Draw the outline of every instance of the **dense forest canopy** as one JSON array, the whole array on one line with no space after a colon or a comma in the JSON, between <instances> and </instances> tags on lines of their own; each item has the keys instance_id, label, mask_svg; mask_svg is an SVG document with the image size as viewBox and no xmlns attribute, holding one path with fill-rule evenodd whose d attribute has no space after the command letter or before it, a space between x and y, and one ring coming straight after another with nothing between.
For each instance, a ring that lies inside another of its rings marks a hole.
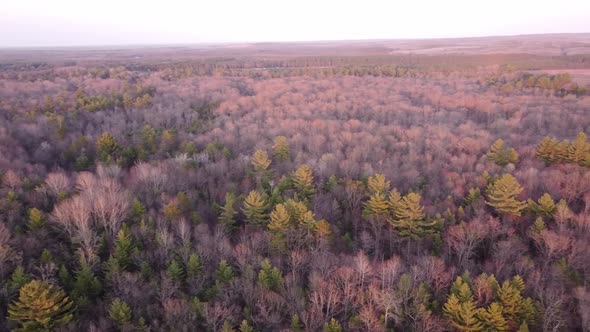
<instances>
[{"instance_id":1,"label":"dense forest canopy","mask_svg":"<svg viewBox=\"0 0 590 332\"><path fill-rule=\"evenodd\" d=\"M589 54L447 54L439 55L348 53L342 55L278 52L276 46L262 44L260 52L225 54L223 48L205 56L196 51L144 49L57 52L0 51L0 330L137 331L555 331L590 329L590 259L590 94L587 84Z\"/></svg>"}]
</instances>

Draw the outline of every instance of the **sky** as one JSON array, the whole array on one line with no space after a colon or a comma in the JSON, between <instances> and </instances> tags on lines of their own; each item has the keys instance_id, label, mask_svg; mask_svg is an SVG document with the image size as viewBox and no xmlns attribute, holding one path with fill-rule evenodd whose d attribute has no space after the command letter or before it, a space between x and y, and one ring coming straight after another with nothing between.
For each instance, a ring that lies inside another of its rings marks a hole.
<instances>
[{"instance_id":1,"label":"sky","mask_svg":"<svg viewBox=\"0 0 590 332\"><path fill-rule=\"evenodd\" d=\"M301 0L293 1L271 0L140 0L3 0L0 6L0 47L31 47L125 45L285 41L383 39L411 39L557 33L590 32L590 0L501 0L489 1L467 0L361 0Z\"/></svg>"}]
</instances>

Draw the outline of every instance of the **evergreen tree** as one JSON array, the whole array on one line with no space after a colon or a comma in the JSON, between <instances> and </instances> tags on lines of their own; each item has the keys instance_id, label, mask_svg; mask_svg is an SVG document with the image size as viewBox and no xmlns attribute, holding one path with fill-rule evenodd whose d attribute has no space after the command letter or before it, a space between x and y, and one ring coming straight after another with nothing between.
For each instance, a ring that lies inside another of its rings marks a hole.
<instances>
[{"instance_id":1,"label":"evergreen tree","mask_svg":"<svg viewBox=\"0 0 590 332\"><path fill-rule=\"evenodd\" d=\"M257 191L251 191L248 195L244 201L242 209L248 223L255 225L261 225L265 224L267 216L266 212L268 205L266 199L264 195Z\"/></svg>"},{"instance_id":2,"label":"evergreen tree","mask_svg":"<svg viewBox=\"0 0 590 332\"><path fill-rule=\"evenodd\" d=\"M367 217L374 216L384 216L389 214L390 210L390 206L391 206L385 196L382 192L375 192L365 204L365 207L363 211L363 215Z\"/></svg>"},{"instance_id":3,"label":"evergreen tree","mask_svg":"<svg viewBox=\"0 0 590 332\"><path fill-rule=\"evenodd\" d=\"M292 181L293 185L297 192L297 197L304 201L309 202L313 196L315 192L313 174L310 168L306 165L301 165L292 175Z\"/></svg>"},{"instance_id":4,"label":"evergreen tree","mask_svg":"<svg viewBox=\"0 0 590 332\"><path fill-rule=\"evenodd\" d=\"M283 232L287 230L290 225L290 217L288 212L284 204L277 204L273 210L270 215L270 221L268 225L268 229L273 232Z\"/></svg>"},{"instance_id":5,"label":"evergreen tree","mask_svg":"<svg viewBox=\"0 0 590 332\"><path fill-rule=\"evenodd\" d=\"M590 145L587 140L587 136L581 131L577 136L575 140L568 146L567 153L567 161L573 163L582 164L590 153Z\"/></svg>"},{"instance_id":6,"label":"evergreen tree","mask_svg":"<svg viewBox=\"0 0 590 332\"><path fill-rule=\"evenodd\" d=\"M326 322L323 327L323 331L326 332L341 332L343 331L342 327L338 321L333 318L329 321L331 322Z\"/></svg>"},{"instance_id":7,"label":"evergreen tree","mask_svg":"<svg viewBox=\"0 0 590 332\"><path fill-rule=\"evenodd\" d=\"M28 229L32 231L36 231L44 227L45 223L45 219L43 213L43 212L36 208L31 208L29 211L29 216L27 224Z\"/></svg>"},{"instance_id":8,"label":"evergreen tree","mask_svg":"<svg viewBox=\"0 0 590 332\"><path fill-rule=\"evenodd\" d=\"M187 269L187 277L190 278L194 278L200 275L202 271L202 266L201 261L199 255L193 253L189 256L188 260L187 265L186 271Z\"/></svg>"},{"instance_id":9,"label":"evergreen tree","mask_svg":"<svg viewBox=\"0 0 590 332\"><path fill-rule=\"evenodd\" d=\"M480 308L477 312L477 317L482 322L482 331L496 331L500 332L509 330L509 328L505 318L503 316L502 306L496 302L492 302L488 308Z\"/></svg>"},{"instance_id":10,"label":"evergreen tree","mask_svg":"<svg viewBox=\"0 0 590 332\"><path fill-rule=\"evenodd\" d=\"M91 301L92 301L100 294L102 290L102 286L99 280L95 275L89 265L84 263L81 266L80 270L77 271L75 275L72 296L78 304L86 304Z\"/></svg>"},{"instance_id":11,"label":"evergreen tree","mask_svg":"<svg viewBox=\"0 0 590 332\"><path fill-rule=\"evenodd\" d=\"M18 290L26 284L31 281L31 277L30 276L21 265L18 265L13 272L8 283L9 287L14 291Z\"/></svg>"},{"instance_id":12,"label":"evergreen tree","mask_svg":"<svg viewBox=\"0 0 590 332\"><path fill-rule=\"evenodd\" d=\"M495 208L500 214L519 216L521 215L521 211L526 207L526 203L518 200L517 197L523 190L523 189L515 178L510 174L505 174L487 187L487 198L486 205L487 204Z\"/></svg>"},{"instance_id":13,"label":"evergreen tree","mask_svg":"<svg viewBox=\"0 0 590 332\"><path fill-rule=\"evenodd\" d=\"M295 313L292 317L290 327L292 332L300 332L302 331L301 322L299 316L296 314Z\"/></svg>"},{"instance_id":14,"label":"evergreen tree","mask_svg":"<svg viewBox=\"0 0 590 332\"><path fill-rule=\"evenodd\" d=\"M390 213L391 215L395 216L396 212L400 207L401 206L402 196L397 190L398 189L394 189L389 192L388 197L388 202Z\"/></svg>"},{"instance_id":15,"label":"evergreen tree","mask_svg":"<svg viewBox=\"0 0 590 332\"><path fill-rule=\"evenodd\" d=\"M269 259L264 259L261 264L261 269L258 276L259 285L263 288L278 292L283 285L283 281L281 273L279 269L271 266Z\"/></svg>"},{"instance_id":16,"label":"evergreen tree","mask_svg":"<svg viewBox=\"0 0 590 332\"><path fill-rule=\"evenodd\" d=\"M225 204L221 209L221 213L218 219L221 225L223 225L227 232L231 232L234 230L236 221L235 220L235 216L237 212L235 208L236 200L234 193L226 193L225 198Z\"/></svg>"},{"instance_id":17,"label":"evergreen tree","mask_svg":"<svg viewBox=\"0 0 590 332\"><path fill-rule=\"evenodd\" d=\"M502 139L498 139L490 148L486 155L487 157L495 163L500 166L505 166L509 163L513 163L513 164L517 163L519 158L518 154L515 149L506 147L504 146L504 142Z\"/></svg>"},{"instance_id":18,"label":"evergreen tree","mask_svg":"<svg viewBox=\"0 0 590 332\"><path fill-rule=\"evenodd\" d=\"M272 146L273 151L273 155L280 161L283 161L288 159L290 154L289 150L289 146L286 137L282 136L279 136L275 138L273 148Z\"/></svg>"},{"instance_id":19,"label":"evergreen tree","mask_svg":"<svg viewBox=\"0 0 590 332\"><path fill-rule=\"evenodd\" d=\"M96 147L98 159L103 162L107 163L111 162L115 160L116 154L119 150L119 146L115 138L108 132L104 132L96 141Z\"/></svg>"},{"instance_id":20,"label":"evergreen tree","mask_svg":"<svg viewBox=\"0 0 590 332\"><path fill-rule=\"evenodd\" d=\"M131 309L127 303L123 301L116 297L111 303L108 310L109 318L116 324L120 327L122 327L131 322L132 314Z\"/></svg>"},{"instance_id":21,"label":"evergreen tree","mask_svg":"<svg viewBox=\"0 0 590 332\"><path fill-rule=\"evenodd\" d=\"M124 224L119 231L116 238L115 243L115 248L113 257L115 258L120 268L124 270L130 266L131 262L131 256L135 250L135 246L132 239L128 233L128 229L125 224Z\"/></svg>"},{"instance_id":22,"label":"evergreen tree","mask_svg":"<svg viewBox=\"0 0 590 332\"><path fill-rule=\"evenodd\" d=\"M369 191L370 194L380 193L384 193L385 191L389 190L390 184L390 182L385 180L385 176L382 174L376 174L368 178L367 187Z\"/></svg>"},{"instance_id":23,"label":"evergreen tree","mask_svg":"<svg viewBox=\"0 0 590 332\"><path fill-rule=\"evenodd\" d=\"M415 240L421 239L424 235L433 233L437 222L436 220L432 221L424 221L425 215L424 210L420 203L421 197L419 194L414 193L410 193L403 197L399 204L399 206L395 211L395 215L394 219L390 220L391 223L401 236Z\"/></svg>"},{"instance_id":24,"label":"evergreen tree","mask_svg":"<svg viewBox=\"0 0 590 332\"><path fill-rule=\"evenodd\" d=\"M247 320L242 320L242 321L239 327L239 331L242 332L255 332L254 328L250 326Z\"/></svg>"},{"instance_id":25,"label":"evergreen tree","mask_svg":"<svg viewBox=\"0 0 590 332\"><path fill-rule=\"evenodd\" d=\"M33 280L20 288L18 300L8 306L8 319L19 323L23 327L15 331L52 331L56 328L66 325L73 319L74 304L65 293L63 290L46 282L38 280Z\"/></svg>"},{"instance_id":26,"label":"evergreen tree","mask_svg":"<svg viewBox=\"0 0 590 332\"><path fill-rule=\"evenodd\" d=\"M222 259L219 264L218 268L216 271L216 281L220 284L224 284L230 282L234 277L234 272L232 268L227 262L226 260Z\"/></svg>"},{"instance_id":27,"label":"evergreen tree","mask_svg":"<svg viewBox=\"0 0 590 332\"><path fill-rule=\"evenodd\" d=\"M261 175L266 174L267 170L271 163L271 161L268 157L268 155L266 151L260 150L256 150L253 156L252 162L251 162L255 172Z\"/></svg>"},{"instance_id":28,"label":"evergreen tree","mask_svg":"<svg viewBox=\"0 0 590 332\"><path fill-rule=\"evenodd\" d=\"M549 194L546 193L538 199L538 203L536 203L532 200L530 198L527 202L531 211L538 215L546 216L551 217L556 211L556 205L554 201Z\"/></svg>"},{"instance_id":29,"label":"evergreen tree","mask_svg":"<svg viewBox=\"0 0 590 332\"><path fill-rule=\"evenodd\" d=\"M476 316L477 311L474 302L470 300L461 303L455 294L451 294L444 305L443 310L444 315L453 327L460 331L481 331L483 328L481 323Z\"/></svg>"},{"instance_id":30,"label":"evergreen tree","mask_svg":"<svg viewBox=\"0 0 590 332\"><path fill-rule=\"evenodd\" d=\"M547 164L562 162L565 152L561 150L560 142L556 138L545 136L539 144L536 149L536 156L544 160Z\"/></svg>"},{"instance_id":31,"label":"evergreen tree","mask_svg":"<svg viewBox=\"0 0 590 332\"><path fill-rule=\"evenodd\" d=\"M181 264L175 259L173 259L168 266L166 271L168 276L174 281L180 283L184 280L185 274L185 272Z\"/></svg>"}]
</instances>

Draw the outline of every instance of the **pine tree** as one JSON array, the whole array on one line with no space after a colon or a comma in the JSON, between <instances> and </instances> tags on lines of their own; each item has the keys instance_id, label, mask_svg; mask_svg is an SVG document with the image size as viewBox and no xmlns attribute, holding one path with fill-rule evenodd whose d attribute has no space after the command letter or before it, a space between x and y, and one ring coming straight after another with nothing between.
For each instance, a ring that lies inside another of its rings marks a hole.
<instances>
[{"instance_id":1,"label":"pine tree","mask_svg":"<svg viewBox=\"0 0 590 332\"><path fill-rule=\"evenodd\" d=\"M15 331L50 331L67 324L73 319L74 304L65 293L63 290L46 282L38 280L33 280L20 288L18 300L8 306L8 319L20 323L22 328Z\"/></svg>"},{"instance_id":2,"label":"pine tree","mask_svg":"<svg viewBox=\"0 0 590 332\"><path fill-rule=\"evenodd\" d=\"M144 216L147 211L144 205L138 198L134 198L132 205L133 216L137 219L139 220L140 219Z\"/></svg>"},{"instance_id":3,"label":"pine tree","mask_svg":"<svg viewBox=\"0 0 590 332\"><path fill-rule=\"evenodd\" d=\"M444 304L443 309L444 316L448 319L451 325L459 331L481 331L483 328L481 322L476 318L477 311L472 300L461 303L455 294L451 294L448 298L446 303Z\"/></svg>"},{"instance_id":4,"label":"pine tree","mask_svg":"<svg viewBox=\"0 0 590 332\"><path fill-rule=\"evenodd\" d=\"M15 291L31 281L31 277L30 276L21 265L20 265L15 268L15 269L11 275L10 279L8 283L9 287L13 290Z\"/></svg>"},{"instance_id":5,"label":"pine tree","mask_svg":"<svg viewBox=\"0 0 590 332\"><path fill-rule=\"evenodd\" d=\"M282 136L279 136L275 138L273 148L272 146L273 152L273 154L278 160L283 161L288 159L290 154L289 150L289 146L286 137Z\"/></svg>"},{"instance_id":6,"label":"pine tree","mask_svg":"<svg viewBox=\"0 0 590 332\"><path fill-rule=\"evenodd\" d=\"M184 280L185 274L184 268L182 266L176 259L173 259L168 266L166 271L168 276L174 281L180 283Z\"/></svg>"},{"instance_id":7,"label":"pine tree","mask_svg":"<svg viewBox=\"0 0 590 332\"><path fill-rule=\"evenodd\" d=\"M434 233L437 220L429 221L424 220L425 217L424 210L420 203L421 198L419 194L414 193L410 193L403 197L399 204L399 206L395 211L394 219L389 219L392 226L396 229L400 236L415 240L421 239L424 235Z\"/></svg>"},{"instance_id":8,"label":"pine tree","mask_svg":"<svg viewBox=\"0 0 590 332\"><path fill-rule=\"evenodd\" d=\"M472 206L476 201L478 201L481 196L481 193L479 188L470 188L467 195L465 196L464 200L465 206L470 207L468 206Z\"/></svg>"},{"instance_id":9,"label":"pine tree","mask_svg":"<svg viewBox=\"0 0 590 332\"><path fill-rule=\"evenodd\" d=\"M288 212L284 204L277 204L273 210L270 215L270 221L268 225L268 229L273 232L283 232L287 230L290 225L290 217Z\"/></svg>"},{"instance_id":10,"label":"pine tree","mask_svg":"<svg viewBox=\"0 0 590 332\"><path fill-rule=\"evenodd\" d=\"M225 320L222 326L221 327L220 332L236 332L232 324L229 320Z\"/></svg>"},{"instance_id":11,"label":"pine tree","mask_svg":"<svg viewBox=\"0 0 590 332\"><path fill-rule=\"evenodd\" d=\"M124 270L130 266L131 262L131 256L135 250L135 246L131 237L128 232L128 229L124 224L119 231L116 238L115 243L115 248L113 257L115 258L120 268Z\"/></svg>"},{"instance_id":12,"label":"pine tree","mask_svg":"<svg viewBox=\"0 0 590 332\"><path fill-rule=\"evenodd\" d=\"M509 163L513 163L513 164L517 163L519 158L518 154L515 149L506 147L504 146L504 142L502 139L498 139L490 148L486 155L487 157L495 163L500 166L505 166Z\"/></svg>"},{"instance_id":13,"label":"pine tree","mask_svg":"<svg viewBox=\"0 0 590 332\"><path fill-rule=\"evenodd\" d=\"M546 229L546 226L542 218L540 217L538 217L535 221L533 225L530 226L530 230L532 234L539 234Z\"/></svg>"},{"instance_id":14,"label":"pine tree","mask_svg":"<svg viewBox=\"0 0 590 332\"><path fill-rule=\"evenodd\" d=\"M519 216L521 215L521 211L526 207L526 203L518 200L517 197L523 190L523 189L515 178L510 174L504 174L501 178L490 184L487 189L487 198L486 205L487 204L495 208L500 214Z\"/></svg>"},{"instance_id":15,"label":"pine tree","mask_svg":"<svg viewBox=\"0 0 590 332\"><path fill-rule=\"evenodd\" d=\"M44 227L45 223L45 219L43 213L43 212L36 208L31 208L29 211L29 216L27 224L28 229L32 231L36 231Z\"/></svg>"},{"instance_id":16,"label":"pine tree","mask_svg":"<svg viewBox=\"0 0 590 332\"><path fill-rule=\"evenodd\" d=\"M397 190L398 189L394 189L389 192L388 197L388 202L390 213L391 215L395 216L396 211L400 208L401 204L402 196Z\"/></svg>"},{"instance_id":17,"label":"pine tree","mask_svg":"<svg viewBox=\"0 0 590 332\"><path fill-rule=\"evenodd\" d=\"M563 160L563 151L560 151L560 142L556 138L545 136L539 144L536 149L536 156L544 160L547 164L562 162Z\"/></svg>"},{"instance_id":18,"label":"pine tree","mask_svg":"<svg viewBox=\"0 0 590 332\"><path fill-rule=\"evenodd\" d=\"M223 225L226 231L231 232L234 230L236 221L235 220L235 216L237 212L235 208L236 199L234 193L226 193L225 198L225 204L221 209L221 213L218 219L221 225Z\"/></svg>"},{"instance_id":19,"label":"pine tree","mask_svg":"<svg viewBox=\"0 0 590 332\"><path fill-rule=\"evenodd\" d=\"M396 212L395 216L397 220L416 222L422 221L425 217L424 210L420 203L421 199L420 195L416 193L410 193L401 199L400 205Z\"/></svg>"},{"instance_id":20,"label":"pine tree","mask_svg":"<svg viewBox=\"0 0 590 332\"><path fill-rule=\"evenodd\" d=\"M267 216L266 212L268 205L266 201L266 197L258 191L251 191L244 201L242 209L248 223L255 225L261 225L265 224Z\"/></svg>"},{"instance_id":21,"label":"pine tree","mask_svg":"<svg viewBox=\"0 0 590 332\"><path fill-rule=\"evenodd\" d=\"M104 132L96 141L96 147L98 159L106 163L114 161L114 160L119 149L119 146L115 138L108 132Z\"/></svg>"},{"instance_id":22,"label":"pine tree","mask_svg":"<svg viewBox=\"0 0 590 332\"><path fill-rule=\"evenodd\" d=\"M581 131L577 136L575 140L568 146L567 153L567 161L573 163L581 164L585 161L587 157L590 152L590 145L587 140L587 136Z\"/></svg>"},{"instance_id":23,"label":"pine tree","mask_svg":"<svg viewBox=\"0 0 590 332\"><path fill-rule=\"evenodd\" d=\"M269 259L264 259L261 264L261 269L258 275L258 279L259 285L263 288L271 290L276 292L279 291L283 284L283 281L281 273L279 269L271 265Z\"/></svg>"},{"instance_id":24,"label":"pine tree","mask_svg":"<svg viewBox=\"0 0 590 332\"><path fill-rule=\"evenodd\" d=\"M374 216L384 216L390 213L390 205L388 201L382 192L375 192L365 204L365 207L363 211L363 215L367 217Z\"/></svg>"},{"instance_id":25,"label":"pine tree","mask_svg":"<svg viewBox=\"0 0 590 332\"><path fill-rule=\"evenodd\" d=\"M247 320L242 320L242 321L239 327L239 331L242 332L255 332L254 328L250 326Z\"/></svg>"},{"instance_id":26,"label":"pine tree","mask_svg":"<svg viewBox=\"0 0 590 332\"><path fill-rule=\"evenodd\" d=\"M218 268L216 272L216 281L221 284L224 284L230 282L234 277L234 272L230 265L228 264L226 260L222 259L219 264Z\"/></svg>"},{"instance_id":27,"label":"pine tree","mask_svg":"<svg viewBox=\"0 0 590 332\"><path fill-rule=\"evenodd\" d=\"M299 316L296 314L295 313L292 317L291 323L290 326L292 332L300 332L302 331L301 322Z\"/></svg>"},{"instance_id":28,"label":"pine tree","mask_svg":"<svg viewBox=\"0 0 590 332\"><path fill-rule=\"evenodd\" d=\"M505 318L503 316L502 306L496 302L492 302L487 309L481 308L478 310L477 315L478 319L482 322L482 331L496 331L500 332L509 330L509 328Z\"/></svg>"},{"instance_id":29,"label":"pine tree","mask_svg":"<svg viewBox=\"0 0 590 332\"><path fill-rule=\"evenodd\" d=\"M202 266L201 261L199 255L193 253L189 256L188 260L187 265L186 271L187 269L187 277L190 278L194 278L200 275L202 271Z\"/></svg>"},{"instance_id":30,"label":"pine tree","mask_svg":"<svg viewBox=\"0 0 590 332\"><path fill-rule=\"evenodd\" d=\"M252 162L251 162L255 172L259 174L265 174L267 170L271 163L271 161L268 157L268 155L266 151L260 150L256 150L253 157Z\"/></svg>"},{"instance_id":31,"label":"pine tree","mask_svg":"<svg viewBox=\"0 0 590 332\"><path fill-rule=\"evenodd\" d=\"M292 175L292 181L293 185L297 192L297 197L302 200L309 202L313 196L315 192L313 175L311 169L306 165L301 165Z\"/></svg>"},{"instance_id":32,"label":"pine tree","mask_svg":"<svg viewBox=\"0 0 590 332\"><path fill-rule=\"evenodd\" d=\"M367 187L369 191L370 194L380 193L384 193L385 191L389 190L390 184L390 182L385 180L385 176L382 174L376 174L368 178Z\"/></svg>"},{"instance_id":33,"label":"pine tree","mask_svg":"<svg viewBox=\"0 0 590 332\"><path fill-rule=\"evenodd\" d=\"M538 199L538 203L536 203L532 200L530 198L527 202L531 211L538 215L546 216L551 217L556 211L556 205L554 201L548 193L546 193Z\"/></svg>"},{"instance_id":34,"label":"pine tree","mask_svg":"<svg viewBox=\"0 0 590 332\"><path fill-rule=\"evenodd\" d=\"M333 318L329 321L331 322L326 322L323 327L323 331L326 332L341 332L343 331L342 327L338 321Z\"/></svg>"},{"instance_id":35,"label":"pine tree","mask_svg":"<svg viewBox=\"0 0 590 332\"><path fill-rule=\"evenodd\" d=\"M76 301L78 303L86 304L91 301L92 301L100 294L102 290L102 286L99 280L95 275L89 265L84 263L81 267L76 273L73 287L72 296Z\"/></svg>"},{"instance_id":36,"label":"pine tree","mask_svg":"<svg viewBox=\"0 0 590 332\"><path fill-rule=\"evenodd\" d=\"M123 301L116 297L111 303L108 310L109 318L116 324L120 327L122 327L131 322L132 314L131 309L127 303Z\"/></svg>"}]
</instances>

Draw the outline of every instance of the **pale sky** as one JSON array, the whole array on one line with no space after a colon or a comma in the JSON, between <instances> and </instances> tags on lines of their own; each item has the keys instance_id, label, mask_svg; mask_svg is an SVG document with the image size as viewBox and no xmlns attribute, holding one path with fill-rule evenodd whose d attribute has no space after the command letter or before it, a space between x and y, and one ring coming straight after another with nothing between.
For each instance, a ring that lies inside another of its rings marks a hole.
<instances>
[{"instance_id":1,"label":"pale sky","mask_svg":"<svg viewBox=\"0 0 590 332\"><path fill-rule=\"evenodd\" d=\"M0 47L43 46L74 46L227 42L285 41L466 37L476 36L554 33L590 32L590 0L502 0L488 1L466 0L366 0L358 1L336 0L302 0L292 1L270 0L169 0L163 1L133 0L0 0Z\"/></svg>"}]
</instances>

